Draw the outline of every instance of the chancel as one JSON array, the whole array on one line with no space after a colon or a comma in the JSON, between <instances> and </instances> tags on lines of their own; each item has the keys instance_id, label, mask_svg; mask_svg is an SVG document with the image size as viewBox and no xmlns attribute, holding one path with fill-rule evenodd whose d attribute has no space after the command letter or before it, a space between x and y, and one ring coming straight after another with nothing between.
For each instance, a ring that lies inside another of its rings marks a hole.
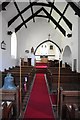
<instances>
[{"instance_id":1,"label":"chancel","mask_svg":"<svg viewBox=\"0 0 80 120\"><path fill-rule=\"evenodd\" d=\"M69 0L71 1L65 0L33 0L0 0L0 41L1 45L0 52L0 120L13 120L40 119L64 120L80 120L80 33L79 35L80 27L80 11L79 0Z\"/></svg>"}]
</instances>

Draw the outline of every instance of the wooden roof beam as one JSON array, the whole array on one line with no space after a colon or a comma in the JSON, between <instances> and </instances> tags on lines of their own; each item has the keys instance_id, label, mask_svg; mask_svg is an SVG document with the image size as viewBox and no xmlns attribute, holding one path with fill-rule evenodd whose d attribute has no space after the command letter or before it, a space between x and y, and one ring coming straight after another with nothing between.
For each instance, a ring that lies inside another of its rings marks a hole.
<instances>
[{"instance_id":1,"label":"wooden roof beam","mask_svg":"<svg viewBox=\"0 0 80 120\"><path fill-rule=\"evenodd\" d=\"M32 16L34 14L32 5L31 4L31 0L30 1L31 8ZM33 22L35 22L34 16L33 18Z\"/></svg>"},{"instance_id":2,"label":"wooden roof beam","mask_svg":"<svg viewBox=\"0 0 80 120\"><path fill-rule=\"evenodd\" d=\"M8 28L19 16L19 14L17 14L17 15L13 17L9 22L8 20ZM35 0L32 4L31 2L31 5L29 5L23 9L20 13L21 14L22 14L30 8L33 4L33 3L37 3L35 2L39 0Z\"/></svg>"},{"instance_id":3,"label":"wooden roof beam","mask_svg":"<svg viewBox=\"0 0 80 120\"><path fill-rule=\"evenodd\" d=\"M49 18L56 26L57 22L54 23L53 18L52 19L50 17L48 17L49 13L48 14L46 17L45 15L36 15L35 17L43 17L43 18ZM62 28L64 32L63 33L64 33L64 36L66 36L66 31ZM60 30L62 32L61 29ZM44 9L44 8L43 8ZM47 12L47 11L46 12ZM56 23L56 24L55 23ZM59 28L60 28L60 27Z\"/></svg>"},{"instance_id":4,"label":"wooden roof beam","mask_svg":"<svg viewBox=\"0 0 80 120\"><path fill-rule=\"evenodd\" d=\"M26 24L24 22L23 16L21 14L18 6L16 2L14 0L14 4L18 12L20 17L21 17L22 20L24 25L25 25L25 28L27 28Z\"/></svg>"},{"instance_id":5,"label":"wooden roof beam","mask_svg":"<svg viewBox=\"0 0 80 120\"><path fill-rule=\"evenodd\" d=\"M47 7L51 7L61 16L62 16L63 19L69 28L72 30L72 25L70 21L64 16L62 14L51 2L48 4L44 3L40 3L32 2L34 3L30 3L32 4L28 6L20 12L22 14L23 13L31 7L31 5L34 6L40 6ZM19 14L17 15L8 22L8 26L10 26L19 16Z\"/></svg>"},{"instance_id":6,"label":"wooden roof beam","mask_svg":"<svg viewBox=\"0 0 80 120\"><path fill-rule=\"evenodd\" d=\"M3 10L7 10L5 8L11 1L12 0L7 0L1 4L0 5L0 12Z\"/></svg>"},{"instance_id":7,"label":"wooden roof beam","mask_svg":"<svg viewBox=\"0 0 80 120\"><path fill-rule=\"evenodd\" d=\"M67 25L70 29L71 31L72 29L72 23L64 16L63 15L56 7L57 6L55 6L51 3L49 2L50 5L54 7L53 8L63 19Z\"/></svg>"},{"instance_id":8,"label":"wooden roof beam","mask_svg":"<svg viewBox=\"0 0 80 120\"><path fill-rule=\"evenodd\" d=\"M26 18L25 23L29 21L43 10L45 14L46 14L49 19L50 17L50 19L54 24L58 26L59 30L63 33L64 37L66 35L66 31L55 21L53 17L51 17L49 13L42 7L43 8L41 8L27 19ZM20 24L20 25L15 28L15 32L17 32L23 25L23 23Z\"/></svg>"},{"instance_id":9,"label":"wooden roof beam","mask_svg":"<svg viewBox=\"0 0 80 120\"><path fill-rule=\"evenodd\" d=\"M43 10L42 9L41 7L38 11L37 11L32 15L23 22L26 23L32 19L34 18L32 17L34 17ZM15 32L17 32L23 25L23 23L20 24L20 25L15 28Z\"/></svg>"},{"instance_id":10,"label":"wooden roof beam","mask_svg":"<svg viewBox=\"0 0 80 120\"><path fill-rule=\"evenodd\" d=\"M59 20L58 23L59 24L65 13L69 5L70 4L67 4L62 14L62 15ZM56 25L55 30L57 27Z\"/></svg>"},{"instance_id":11,"label":"wooden roof beam","mask_svg":"<svg viewBox=\"0 0 80 120\"><path fill-rule=\"evenodd\" d=\"M50 14L51 16L53 8L51 7ZM53 4L54 6L54 1L56 0L53 0ZM47 21L50 22L50 19Z\"/></svg>"},{"instance_id":12,"label":"wooden roof beam","mask_svg":"<svg viewBox=\"0 0 80 120\"><path fill-rule=\"evenodd\" d=\"M66 0L69 4L71 7L80 18L80 9L77 4L76 2L72 2L72 0Z\"/></svg>"},{"instance_id":13,"label":"wooden roof beam","mask_svg":"<svg viewBox=\"0 0 80 120\"><path fill-rule=\"evenodd\" d=\"M17 15L13 17L9 22L8 20L8 28L20 15L18 13ZM28 6L21 11L20 14L24 13L24 12L30 8L30 5Z\"/></svg>"},{"instance_id":14,"label":"wooden roof beam","mask_svg":"<svg viewBox=\"0 0 80 120\"><path fill-rule=\"evenodd\" d=\"M56 6L52 5L52 2L49 0L45 0L52 6L53 6L53 8L63 19L67 25L70 29L71 31L72 29L72 25L70 21L69 23L69 20L64 16L63 15L56 7Z\"/></svg>"},{"instance_id":15,"label":"wooden roof beam","mask_svg":"<svg viewBox=\"0 0 80 120\"><path fill-rule=\"evenodd\" d=\"M58 28L62 33L65 37L66 36L66 32L56 21L52 16L50 16L50 15L43 7L43 10L48 17L49 18L51 18L50 19L54 24L58 26Z\"/></svg>"}]
</instances>

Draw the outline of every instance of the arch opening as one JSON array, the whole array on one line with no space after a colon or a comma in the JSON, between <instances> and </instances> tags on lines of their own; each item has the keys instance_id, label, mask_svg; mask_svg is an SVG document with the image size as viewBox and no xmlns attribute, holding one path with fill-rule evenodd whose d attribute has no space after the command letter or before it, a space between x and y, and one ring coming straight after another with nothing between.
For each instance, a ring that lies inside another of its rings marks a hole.
<instances>
[{"instance_id":1,"label":"arch opening","mask_svg":"<svg viewBox=\"0 0 80 120\"><path fill-rule=\"evenodd\" d=\"M45 40L47 41L44 41L37 46L34 53L35 53L36 59L37 62L39 60L40 62L41 58L46 57L44 58L48 58L48 60L56 60L54 59L59 60L59 55L61 51L60 47L54 42L50 40Z\"/></svg>"},{"instance_id":2,"label":"arch opening","mask_svg":"<svg viewBox=\"0 0 80 120\"><path fill-rule=\"evenodd\" d=\"M72 68L72 53L70 47L67 45L64 50L62 60L63 62L69 64Z\"/></svg>"}]
</instances>

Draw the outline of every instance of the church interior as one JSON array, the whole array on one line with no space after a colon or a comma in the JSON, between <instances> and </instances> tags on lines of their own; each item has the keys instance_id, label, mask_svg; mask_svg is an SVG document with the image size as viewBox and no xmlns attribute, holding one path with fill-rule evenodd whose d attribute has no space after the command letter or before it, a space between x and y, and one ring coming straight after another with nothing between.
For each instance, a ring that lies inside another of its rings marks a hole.
<instances>
[{"instance_id":1,"label":"church interior","mask_svg":"<svg viewBox=\"0 0 80 120\"><path fill-rule=\"evenodd\" d=\"M0 120L36 120L40 119L51 120L80 120L80 33L79 35L80 27L80 0L0 0L0 48L0 105Z\"/></svg>"}]
</instances>

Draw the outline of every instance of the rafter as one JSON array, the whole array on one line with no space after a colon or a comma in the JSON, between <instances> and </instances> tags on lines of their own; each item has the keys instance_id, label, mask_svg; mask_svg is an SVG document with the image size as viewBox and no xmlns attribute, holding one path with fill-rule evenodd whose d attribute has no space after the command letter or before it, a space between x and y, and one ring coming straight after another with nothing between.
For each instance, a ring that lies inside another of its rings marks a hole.
<instances>
[{"instance_id":1,"label":"rafter","mask_svg":"<svg viewBox=\"0 0 80 120\"><path fill-rule=\"evenodd\" d=\"M72 0L68 0L70 1L66 0L69 4L71 7L80 18L80 9L76 3L77 2L72 2Z\"/></svg>"},{"instance_id":2,"label":"rafter","mask_svg":"<svg viewBox=\"0 0 80 120\"><path fill-rule=\"evenodd\" d=\"M62 16L63 19L69 28L72 30L72 25L70 21L64 16L62 14L50 1L49 4L45 3L41 3L33 2L34 3L30 3L32 4L28 6L20 12L21 14L25 12L27 10L32 6L40 6L47 7L51 7L61 16ZM10 26L19 16L19 14L17 15L8 22L8 26Z\"/></svg>"},{"instance_id":3,"label":"rafter","mask_svg":"<svg viewBox=\"0 0 80 120\"><path fill-rule=\"evenodd\" d=\"M11 1L12 0L7 0L1 4L0 5L0 12L3 10L7 10L5 8Z\"/></svg>"},{"instance_id":4,"label":"rafter","mask_svg":"<svg viewBox=\"0 0 80 120\"><path fill-rule=\"evenodd\" d=\"M19 14L19 15L21 18L23 22L23 23L25 26L25 28L27 28L26 24L24 22L23 16L20 14L20 11L18 6L16 2L15 1L15 0L14 1L14 4L15 6Z\"/></svg>"},{"instance_id":5,"label":"rafter","mask_svg":"<svg viewBox=\"0 0 80 120\"><path fill-rule=\"evenodd\" d=\"M8 20L8 28L19 16L19 14L17 14L17 15L13 17L9 22ZM30 4L32 5L29 5L20 12L20 14L22 14L30 8L33 4L33 3L37 3L35 2L39 0L34 0L36 1Z\"/></svg>"},{"instance_id":6,"label":"rafter","mask_svg":"<svg viewBox=\"0 0 80 120\"><path fill-rule=\"evenodd\" d=\"M49 18L55 25L58 23L55 21L56 23L54 23L54 20L48 17L48 16L45 16L45 15L37 15L35 17L43 17L43 18ZM63 33L64 36L66 36L66 31L63 28L61 28L61 26L59 28L60 31ZM49 14L48 14L49 15ZM62 29L62 30L61 29ZM63 31L63 32L62 31Z\"/></svg>"},{"instance_id":7,"label":"rafter","mask_svg":"<svg viewBox=\"0 0 80 120\"><path fill-rule=\"evenodd\" d=\"M51 3L49 3L52 7L53 5L53 8L63 19L67 25L70 29L71 31L72 29L72 23L64 16L63 15L56 7L54 7L56 6Z\"/></svg>"},{"instance_id":8,"label":"rafter","mask_svg":"<svg viewBox=\"0 0 80 120\"><path fill-rule=\"evenodd\" d=\"M57 25L59 30L61 31L64 36L66 36L66 32L56 21L51 15L50 17L50 15L43 7L43 10L45 13L55 25Z\"/></svg>"},{"instance_id":9,"label":"rafter","mask_svg":"<svg viewBox=\"0 0 80 120\"><path fill-rule=\"evenodd\" d=\"M42 7L43 8L41 8L27 19L26 18L25 23L27 23L29 21L38 14L42 11L45 11L43 12L47 15L48 19L49 17L50 19L54 24L58 26L59 30L63 33L64 37L66 35L66 31L57 23L53 17L51 17L49 13ZM17 27L15 28L15 32L17 32L23 25L23 23L22 23Z\"/></svg>"},{"instance_id":10,"label":"rafter","mask_svg":"<svg viewBox=\"0 0 80 120\"><path fill-rule=\"evenodd\" d=\"M64 16L63 15L57 8L53 5L54 8L53 8L63 19L67 25L70 29L71 31L72 29L72 23ZM49 0L45 0L51 5L52 5L52 2ZM67 1L68 1L69 0L67 0Z\"/></svg>"},{"instance_id":11,"label":"rafter","mask_svg":"<svg viewBox=\"0 0 80 120\"><path fill-rule=\"evenodd\" d=\"M34 14L32 5L31 4L31 0L29 0L30 2L31 8L32 16ZM35 22L34 16L33 18L33 22Z\"/></svg>"},{"instance_id":12,"label":"rafter","mask_svg":"<svg viewBox=\"0 0 80 120\"><path fill-rule=\"evenodd\" d=\"M70 4L67 4L62 14L62 15L59 20L58 23L59 24L66 11L69 5ZM55 30L57 27L56 25Z\"/></svg>"},{"instance_id":13,"label":"rafter","mask_svg":"<svg viewBox=\"0 0 80 120\"><path fill-rule=\"evenodd\" d=\"M19 14L17 14L17 15L13 17L9 22L8 20L8 28L19 16ZM21 11L20 14L21 14L28 10L29 9L31 5L28 6Z\"/></svg>"},{"instance_id":14,"label":"rafter","mask_svg":"<svg viewBox=\"0 0 80 120\"><path fill-rule=\"evenodd\" d=\"M32 15L27 19L23 22L26 23L29 21L39 13L43 10L42 9L41 7L39 10ZM23 23L22 23L17 27L15 28L15 32L17 32L23 25Z\"/></svg>"},{"instance_id":15,"label":"rafter","mask_svg":"<svg viewBox=\"0 0 80 120\"><path fill-rule=\"evenodd\" d=\"M50 14L51 16L53 8L51 7ZM54 6L54 1L56 0L53 0L53 4ZM47 21L50 22L50 19Z\"/></svg>"}]
</instances>

